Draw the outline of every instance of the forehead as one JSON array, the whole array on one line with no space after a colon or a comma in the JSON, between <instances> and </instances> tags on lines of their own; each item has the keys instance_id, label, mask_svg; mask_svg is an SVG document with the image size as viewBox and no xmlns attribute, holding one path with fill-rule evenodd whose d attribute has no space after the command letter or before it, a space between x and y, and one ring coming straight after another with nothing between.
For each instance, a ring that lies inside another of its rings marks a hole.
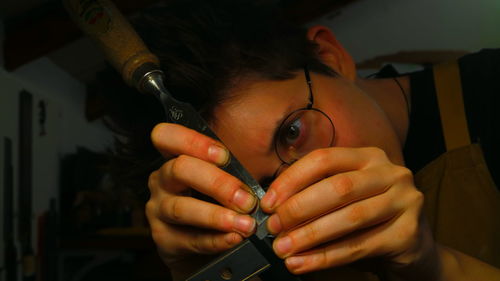
<instances>
[{"instance_id":1,"label":"forehead","mask_svg":"<svg viewBox=\"0 0 500 281\"><path fill-rule=\"evenodd\" d=\"M230 93L231 99L216 107L213 127L217 134L227 146L251 173L262 174L254 165L264 168L261 164L264 157L273 158L274 154L272 143L275 130L280 124L283 118L290 112L307 104L308 96L306 80L302 75L297 75L292 79L281 81L261 81L249 83L237 89Z\"/></svg>"},{"instance_id":2,"label":"forehead","mask_svg":"<svg viewBox=\"0 0 500 281\"><path fill-rule=\"evenodd\" d=\"M233 128L246 129L268 128L274 125L275 122L283 112L297 102L301 105L307 101L308 95L306 91L306 87L305 78L296 75L295 78L282 81L262 81L250 82L235 89L229 94L230 98L215 108L215 129L222 129L229 126ZM256 122L260 120L267 122Z\"/></svg>"}]
</instances>

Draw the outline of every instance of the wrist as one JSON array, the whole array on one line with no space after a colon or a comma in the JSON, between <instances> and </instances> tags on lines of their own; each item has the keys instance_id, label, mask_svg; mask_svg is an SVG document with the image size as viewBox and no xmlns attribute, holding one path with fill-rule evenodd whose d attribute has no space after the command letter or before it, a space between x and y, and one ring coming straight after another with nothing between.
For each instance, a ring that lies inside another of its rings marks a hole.
<instances>
[{"instance_id":1,"label":"wrist","mask_svg":"<svg viewBox=\"0 0 500 281\"><path fill-rule=\"evenodd\" d=\"M442 261L443 268L442 273L442 280L446 281L451 280L455 281L464 280L475 280L479 281L488 280L500 280L500 269L494 267L480 260L448 247L439 244L439 254Z\"/></svg>"},{"instance_id":2,"label":"wrist","mask_svg":"<svg viewBox=\"0 0 500 281\"><path fill-rule=\"evenodd\" d=\"M439 246L433 243L432 247L428 247L425 253L421 255L411 263L403 265L399 264L391 267L386 273L383 280L386 281L417 281L426 280L439 281L444 280L442 275L443 271L443 267L439 252Z\"/></svg>"}]
</instances>

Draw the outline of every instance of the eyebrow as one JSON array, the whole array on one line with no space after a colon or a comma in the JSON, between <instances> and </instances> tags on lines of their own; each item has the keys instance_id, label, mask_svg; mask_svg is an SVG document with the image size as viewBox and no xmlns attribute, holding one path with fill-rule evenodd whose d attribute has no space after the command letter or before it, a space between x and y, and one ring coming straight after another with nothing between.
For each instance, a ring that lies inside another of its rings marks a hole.
<instances>
[{"instance_id":1,"label":"eyebrow","mask_svg":"<svg viewBox=\"0 0 500 281\"><path fill-rule=\"evenodd\" d=\"M280 127L289 115L294 111L298 109L304 107L300 107L300 105L296 104L294 104L298 102L293 102L288 105L288 106L281 114L281 118L275 122L275 125L273 131L272 137L269 144L268 143L269 150L268 148L268 153L273 152L271 151L275 149L275 144L277 140L278 135L278 131ZM307 98L308 106L309 104L309 100L310 100L309 96L310 92L310 87L309 90ZM292 100L295 101L296 99Z\"/></svg>"}]
</instances>

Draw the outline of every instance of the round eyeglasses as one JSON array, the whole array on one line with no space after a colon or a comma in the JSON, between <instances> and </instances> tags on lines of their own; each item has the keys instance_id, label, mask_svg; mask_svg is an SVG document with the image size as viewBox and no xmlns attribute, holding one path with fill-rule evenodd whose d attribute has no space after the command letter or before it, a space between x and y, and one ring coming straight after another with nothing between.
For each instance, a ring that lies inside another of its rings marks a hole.
<instances>
[{"instance_id":1,"label":"round eyeglasses","mask_svg":"<svg viewBox=\"0 0 500 281\"><path fill-rule=\"evenodd\" d=\"M275 150L277 155L283 164L275 171L274 177L280 174L282 170L306 154L316 149L328 147L333 144L335 137L335 128L333 123L329 116L319 109L313 107L314 97L313 99L312 84L307 66L304 72L309 91L309 102L307 106L296 110L290 113L284 120L279 127L275 140Z\"/></svg>"}]
</instances>

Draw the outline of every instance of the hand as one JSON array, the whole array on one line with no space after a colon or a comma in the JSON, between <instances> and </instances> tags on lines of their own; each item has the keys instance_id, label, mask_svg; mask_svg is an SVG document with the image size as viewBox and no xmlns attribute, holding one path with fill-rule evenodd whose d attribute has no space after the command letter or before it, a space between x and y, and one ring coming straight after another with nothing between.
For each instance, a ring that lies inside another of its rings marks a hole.
<instances>
[{"instance_id":1,"label":"hand","mask_svg":"<svg viewBox=\"0 0 500 281\"><path fill-rule=\"evenodd\" d=\"M150 175L148 184L151 196L146 205L146 213L151 229L153 238L165 263L174 262L177 258L191 254L211 254L221 252L231 248L242 241L243 237L249 236L254 231L255 223L251 217L245 214L252 210L256 203L256 199L245 190L245 185L236 178L217 167L226 163L229 156L228 152L221 143L197 132L179 125L164 123L156 126L153 130L151 136L154 145L168 161L161 168ZM191 190L195 190L216 200L220 205L208 202L189 196Z\"/></svg>"},{"instance_id":2,"label":"hand","mask_svg":"<svg viewBox=\"0 0 500 281\"><path fill-rule=\"evenodd\" d=\"M286 265L291 272L298 274L319 270L351 263L361 259L379 257L387 262L387 269L398 275L413 274L422 270L428 274L438 271L437 267L435 245L429 230L421 219L423 196L414 186L412 174L408 169L392 164L383 151L377 148L344 148L334 147L314 151L297 161L277 177L262 200L261 205L264 211L274 213L268 220L268 228L270 232L278 235L273 244L276 254L285 259Z\"/></svg>"}]
</instances>

